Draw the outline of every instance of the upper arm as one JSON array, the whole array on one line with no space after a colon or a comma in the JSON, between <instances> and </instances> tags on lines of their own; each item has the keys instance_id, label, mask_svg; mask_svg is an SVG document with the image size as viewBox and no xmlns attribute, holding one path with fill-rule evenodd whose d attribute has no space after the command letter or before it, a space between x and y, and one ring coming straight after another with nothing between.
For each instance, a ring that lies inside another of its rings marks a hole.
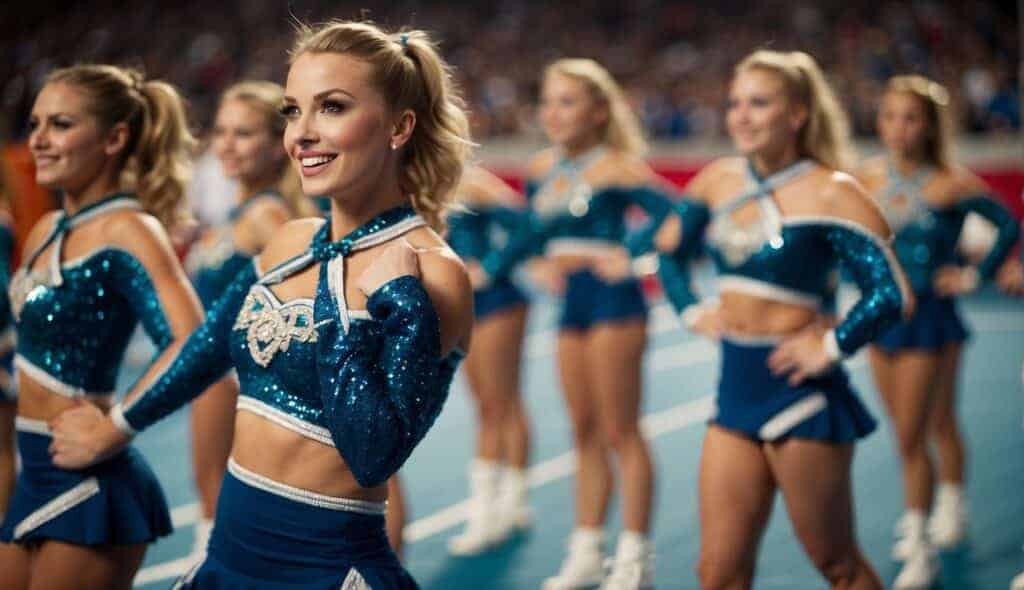
<instances>
[{"instance_id":1,"label":"upper arm","mask_svg":"<svg viewBox=\"0 0 1024 590\"><path fill-rule=\"evenodd\" d=\"M438 317L440 326L440 346L443 357L456 347L468 349L470 335L474 316L473 305L473 292L466 269L456 255L446 248L419 253L422 283L430 298Z\"/></svg>"},{"instance_id":2,"label":"upper arm","mask_svg":"<svg viewBox=\"0 0 1024 590\"><path fill-rule=\"evenodd\" d=\"M155 292L172 333L177 338L188 336L202 320L202 309L193 289L175 254L168 235L158 220L150 215L136 212L124 212L113 216L105 228L112 244L132 254L143 267Z\"/></svg>"},{"instance_id":3,"label":"upper arm","mask_svg":"<svg viewBox=\"0 0 1024 590\"><path fill-rule=\"evenodd\" d=\"M982 194L991 194L991 188L982 178L967 168L960 166L956 166L953 171L953 177L955 190L959 201Z\"/></svg>"},{"instance_id":4,"label":"upper arm","mask_svg":"<svg viewBox=\"0 0 1024 590\"><path fill-rule=\"evenodd\" d=\"M857 224L872 233L887 240L893 236L889 226L876 202L869 196L861 184L848 174L835 171L827 181L822 193L827 214Z\"/></svg>"}]
</instances>

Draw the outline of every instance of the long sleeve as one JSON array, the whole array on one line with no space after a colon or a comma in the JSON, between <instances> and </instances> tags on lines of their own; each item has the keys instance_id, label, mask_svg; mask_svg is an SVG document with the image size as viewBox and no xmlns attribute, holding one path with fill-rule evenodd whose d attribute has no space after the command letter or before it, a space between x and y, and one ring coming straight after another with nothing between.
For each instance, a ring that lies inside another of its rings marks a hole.
<instances>
[{"instance_id":1,"label":"long sleeve","mask_svg":"<svg viewBox=\"0 0 1024 590\"><path fill-rule=\"evenodd\" d=\"M862 346L878 337L887 329L898 322L906 306L910 305L910 295L903 272L889 246L879 237L851 224L831 225L825 228L825 237L843 267L858 286L862 296L835 329L836 344L842 354L851 355Z\"/></svg>"},{"instance_id":2,"label":"long sleeve","mask_svg":"<svg viewBox=\"0 0 1024 590\"><path fill-rule=\"evenodd\" d=\"M1012 250L1020 236L1020 227L1018 222L1004 206L991 197L984 195L976 195L964 199L957 204L957 209L965 214L969 212L977 213L992 223L997 229L997 235L993 245L983 260L979 263L977 268L981 279L986 280L991 280Z\"/></svg>"},{"instance_id":3,"label":"long sleeve","mask_svg":"<svg viewBox=\"0 0 1024 590\"><path fill-rule=\"evenodd\" d=\"M698 296L693 292L689 269L693 259L697 256L704 238L705 231L710 219L710 210L701 202L686 198L674 204L674 213L679 216L681 224L680 242L672 253L659 253L658 273L665 295L678 313L689 306L698 302ZM654 237L661 224L638 236L637 243L632 245L639 253L655 250Z\"/></svg>"},{"instance_id":4,"label":"long sleeve","mask_svg":"<svg viewBox=\"0 0 1024 590\"><path fill-rule=\"evenodd\" d=\"M499 250L493 250L481 261L481 265L492 281L507 277L517 265L542 252L552 224L543 221L532 211L525 210L514 232L510 234L508 242L504 248Z\"/></svg>"},{"instance_id":5,"label":"long sleeve","mask_svg":"<svg viewBox=\"0 0 1024 590\"><path fill-rule=\"evenodd\" d=\"M153 368L137 382L125 399L111 410L111 416L120 427L129 432L139 432L190 402L230 370L232 363L229 350L229 337L236 318L251 287L257 280L255 268L251 265L240 273L208 312L205 320L180 347L174 346L167 347L154 364Z\"/></svg>"},{"instance_id":6,"label":"long sleeve","mask_svg":"<svg viewBox=\"0 0 1024 590\"><path fill-rule=\"evenodd\" d=\"M354 321L345 335L339 321L326 322L329 316L337 318L336 304L329 295L317 293L316 321L321 326L318 338L318 369L325 421L337 448L360 485L367 487L380 485L399 469L435 421L447 396L449 384L441 370L439 320L428 294L417 277L403 276L388 282L371 295L366 306L374 321ZM323 279L319 290L326 289Z\"/></svg>"}]
</instances>

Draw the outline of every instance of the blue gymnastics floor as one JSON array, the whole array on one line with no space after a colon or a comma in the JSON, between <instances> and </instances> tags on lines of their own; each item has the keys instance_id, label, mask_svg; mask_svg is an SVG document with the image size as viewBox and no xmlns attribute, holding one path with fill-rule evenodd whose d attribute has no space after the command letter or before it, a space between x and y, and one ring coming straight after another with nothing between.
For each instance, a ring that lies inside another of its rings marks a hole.
<instances>
[{"instance_id":1,"label":"blue gymnastics floor","mask_svg":"<svg viewBox=\"0 0 1024 590\"><path fill-rule=\"evenodd\" d=\"M556 382L553 331L555 308L543 300L533 307L523 382L535 435L531 497L537 523L533 532L486 556L458 559L448 557L444 544L460 527L465 493L465 467L473 448L474 413L463 382L457 381L439 421L402 471L411 510L406 565L425 590L474 589L534 589L560 566L566 537L572 526L572 461L569 426ZM1024 356L1024 304L985 292L964 302L963 309L975 336L966 353L960 391L961 420L969 443L970 538L963 548L942 556L942 589L1005 590L1009 581L1024 565L1024 432L1022 426L1021 360ZM656 587L661 590L698 587L694 569L698 553L696 474L702 436L715 382L717 354L715 346L683 333L663 306L654 309L645 376L645 428L654 450L658 476L654 537L657 554ZM847 364L866 402L880 420L880 428L857 448L854 470L858 533L868 556L888 584L896 576L898 566L889 560L893 524L902 512L900 481L891 430L884 419L862 355ZM169 587L191 546L196 509L188 456L187 420L183 411L145 433L137 443L153 465L175 510L176 532L151 548L135 586L148 590ZM826 587L794 539L783 505L778 504L763 542L755 588L769 589L809 589ZM619 528L617 510L613 508L608 531L613 540Z\"/></svg>"}]
</instances>

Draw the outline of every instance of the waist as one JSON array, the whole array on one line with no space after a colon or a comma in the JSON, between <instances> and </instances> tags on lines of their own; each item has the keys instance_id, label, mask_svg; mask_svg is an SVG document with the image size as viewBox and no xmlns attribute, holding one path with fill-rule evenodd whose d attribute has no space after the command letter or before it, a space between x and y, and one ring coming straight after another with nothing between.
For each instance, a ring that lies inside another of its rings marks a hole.
<instances>
[{"instance_id":1,"label":"waist","mask_svg":"<svg viewBox=\"0 0 1024 590\"><path fill-rule=\"evenodd\" d=\"M307 429L314 426L251 399L240 395L232 454L239 462L278 482L326 496L355 498L361 501L378 502L386 498L386 487L365 488L359 485L340 452L334 445L327 428L315 427L320 431L314 433Z\"/></svg>"},{"instance_id":2,"label":"waist","mask_svg":"<svg viewBox=\"0 0 1024 590\"><path fill-rule=\"evenodd\" d=\"M115 455L97 464L81 470L68 470L57 467L53 464L49 449L52 439L52 434L46 421L19 416L15 420L19 455L23 468L23 476L37 484L59 485L63 482L75 482L87 476L103 472L108 469L122 464L136 452L130 447L124 449Z\"/></svg>"},{"instance_id":3,"label":"waist","mask_svg":"<svg viewBox=\"0 0 1024 590\"><path fill-rule=\"evenodd\" d=\"M39 388L56 396L71 399L84 399L109 406L113 401L115 394L112 384L107 383L108 379L89 378L87 374L98 372L85 370L84 367L75 367L77 371L68 370L69 360L56 361L46 358L38 359L18 353L15 357L14 365L21 385L30 382L36 384Z\"/></svg>"},{"instance_id":4,"label":"waist","mask_svg":"<svg viewBox=\"0 0 1024 590\"><path fill-rule=\"evenodd\" d=\"M739 338L752 338L756 339L773 338L779 340L795 333L817 321L821 315L818 309L772 299L768 299L749 294L724 291L720 294L719 315L725 333L734 334Z\"/></svg>"},{"instance_id":5,"label":"waist","mask_svg":"<svg viewBox=\"0 0 1024 590\"><path fill-rule=\"evenodd\" d=\"M262 580L288 580L293 582L344 571L345 567L357 563L398 564L388 544L384 526L385 504L325 496L279 483L243 467L231 459L222 485L209 553L229 568Z\"/></svg>"}]
</instances>

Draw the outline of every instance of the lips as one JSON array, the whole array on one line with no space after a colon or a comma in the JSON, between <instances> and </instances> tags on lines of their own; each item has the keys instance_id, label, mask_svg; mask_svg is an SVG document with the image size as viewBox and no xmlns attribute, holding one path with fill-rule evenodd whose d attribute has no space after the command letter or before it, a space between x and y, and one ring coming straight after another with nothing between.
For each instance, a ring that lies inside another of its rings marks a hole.
<instances>
[{"instance_id":1,"label":"lips","mask_svg":"<svg viewBox=\"0 0 1024 590\"><path fill-rule=\"evenodd\" d=\"M309 177L320 173L333 161L337 158L337 154L330 154L318 153L314 154L304 153L299 155L298 159L301 166L301 172L304 177Z\"/></svg>"},{"instance_id":2,"label":"lips","mask_svg":"<svg viewBox=\"0 0 1024 590\"><path fill-rule=\"evenodd\" d=\"M59 157L52 155L44 155L36 154L33 158L37 168L47 166L52 164L58 161Z\"/></svg>"}]
</instances>

